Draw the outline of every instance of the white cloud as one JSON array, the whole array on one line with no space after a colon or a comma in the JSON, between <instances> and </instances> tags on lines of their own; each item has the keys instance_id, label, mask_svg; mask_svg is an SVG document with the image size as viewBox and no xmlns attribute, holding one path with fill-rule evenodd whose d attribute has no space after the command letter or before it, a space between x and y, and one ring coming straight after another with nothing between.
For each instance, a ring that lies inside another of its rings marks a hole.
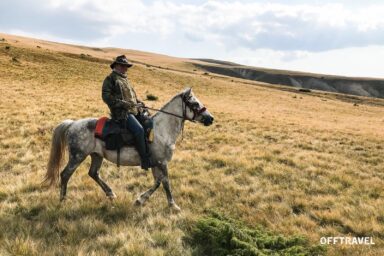
<instances>
[{"instance_id":1,"label":"white cloud","mask_svg":"<svg viewBox=\"0 0 384 256\"><path fill-rule=\"evenodd\" d=\"M341 75L357 77L369 77L384 78L383 64L384 56L384 46L371 46L367 47L353 47L322 52L316 53L312 53L303 58L299 58L282 64L286 68L303 71L327 74Z\"/></svg>"},{"instance_id":2,"label":"white cloud","mask_svg":"<svg viewBox=\"0 0 384 256\"><path fill-rule=\"evenodd\" d=\"M237 46L252 49L267 48L275 50L324 51L340 48L384 43L384 15L384 4L376 5L349 6L341 3L307 4L268 3L258 2L229 2L212 0L198 5L181 3L169 1L156 1L146 4L140 0L117 0L106 2L102 0L42 0L40 5L35 5L35 8L49 9L45 12L53 11L69 13L89 22L89 24L95 23L103 33L99 36L110 37L123 36L130 33L147 34L152 38L159 37L163 39L176 34L185 38L183 39L201 40L219 45L226 45L228 51Z\"/></svg>"},{"instance_id":3,"label":"white cloud","mask_svg":"<svg viewBox=\"0 0 384 256\"><path fill-rule=\"evenodd\" d=\"M368 47L355 47L319 52L293 51L288 52L284 51L277 51L266 49L261 49L254 51L246 49L238 49L232 53L226 55L222 59L231 60L243 64L251 66L262 67L274 69L290 70L335 75L339 75L357 77L369 77L384 78L383 63L384 65L384 46L370 46Z\"/></svg>"},{"instance_id":4,"label":"white cloud","mask_svg":"<svg viewBox=\"0 0 384 256\"><path fill-rule=\"evenodd\" d=\"M337 59L338 66L331 65L336 71L352 65L344 56L348 52L350 58L362 58L360 52L364 52L369 56L374 58L374 51L369 49L382 50L371 45L384 45L384 4L380 1L335 1L331 3L316 1L263 1L222 1L212 0L194 2L187 0L179 1L163 0L159 1L129 0L112 0L107 2L103 0L43 0L37 1L5 0L0 3L0 31L21 31L51 39L70 41L102 46L118 46L188 57L205 57L230 60L252 65L291 69L313 68L313 71L326 69L315 62L330 63L332 58ZM11 17L21 17L16 20ZM367 57L364 61L369 62Z\"/></svg>"}]
</instances>

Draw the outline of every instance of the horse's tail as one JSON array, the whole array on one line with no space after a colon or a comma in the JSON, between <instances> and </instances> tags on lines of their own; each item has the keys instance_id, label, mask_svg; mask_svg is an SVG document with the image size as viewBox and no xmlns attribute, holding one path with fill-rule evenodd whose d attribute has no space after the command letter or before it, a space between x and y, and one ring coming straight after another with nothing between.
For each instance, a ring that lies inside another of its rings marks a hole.
<instances>
[{"instance_id":1,"label":"horse's tail","mask_svg":"<svg viewBox=\"0 0 384 256\"><path fill-rule=\"evenodd\" d=\"M66 132L67 130L73 122L72 120L65 120L55 128L52 138L52 142L51 147L49 159L47 167L47 171L44 178L43 183L45 185L53 186L57 183L59 175L60 168L62 164L65 152L66 142Z\"/></svg>"}]
</instances>

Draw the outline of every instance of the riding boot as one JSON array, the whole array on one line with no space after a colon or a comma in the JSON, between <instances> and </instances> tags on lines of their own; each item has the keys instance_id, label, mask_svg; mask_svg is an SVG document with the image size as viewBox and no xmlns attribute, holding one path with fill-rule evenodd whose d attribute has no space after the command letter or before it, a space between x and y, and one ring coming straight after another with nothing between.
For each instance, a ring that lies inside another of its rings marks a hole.
<instances>
[{"instance_id":1,"label":"riding boot","mask_svg":"<svg viewBox=\"0 0 384 256\"><path fill-rule=\"evenodd\" d=\"M135 136L136 148L137 149L141 159L141 168L145 170L147 170L152 167L152 165L150 155L147 150L146 144L144 136L137 136L136 138Z\"/></svg>"}]
</instances>

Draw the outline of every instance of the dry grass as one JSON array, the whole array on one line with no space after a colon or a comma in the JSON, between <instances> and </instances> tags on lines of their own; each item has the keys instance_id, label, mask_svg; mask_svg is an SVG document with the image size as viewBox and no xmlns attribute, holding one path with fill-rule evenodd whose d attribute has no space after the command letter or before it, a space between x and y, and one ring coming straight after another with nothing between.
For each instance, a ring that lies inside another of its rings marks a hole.
<instances>
[{"instance_id":1,"label":"dry grass","mask_svg":"<svg viewBox=\"0 0 384 256\"><path fill-rule=\"evenodd\" d=\"M44 174L53 127L63 120L107 115L108 111L101 99L101 82L109 72L108 60L89 59L76 55L63 54L42 48L23 48L13 42L9 50L4 48L10 42L1 42L0 47L0 225L0 255L190 255L193 249L181 242L186 227L203 215L206 209L213 209L251 225L260 225L278 234L289 235L303 235L316 246L321 236L372 236L376 246L328 246L328 255L384 255L384 159L384 107L361 103L357 107L328 94L323 97L278 90L221 79L137 65L130 70L129 76L141 98L151 94L158 96L160 100L147 102L149 106L159 107L187 85L192 86L195 93L215 116L217 122L209 128L186 123L184 141L178 144L175 156L170 165L170 178L176 202L182 207L182 212L177 214L168 210L164 193L159 189L142 209L132 206L133 199L152 184L152 178L136 168L123 167L119 170L112 164L104 161L101 173L119 197L114 203L109 202L95 182L88 177L89 160L82 164L69 182L67 202L59 204L58 189L46 190L38 186Z\"/></svg>"}]
</instances>

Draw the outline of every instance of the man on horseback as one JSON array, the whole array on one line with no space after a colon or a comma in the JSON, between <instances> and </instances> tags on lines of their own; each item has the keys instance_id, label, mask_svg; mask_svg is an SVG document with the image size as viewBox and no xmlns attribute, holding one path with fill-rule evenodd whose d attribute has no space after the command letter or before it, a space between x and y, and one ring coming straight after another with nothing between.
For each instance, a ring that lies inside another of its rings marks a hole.
<instances>
[{"instance_id":1,"label":"man on horseback","mask_svg":"<svg viewBox=\"0 0 384 256\"><path fill-rule=\"evenodd\" d=\"M106 77L103 83L102 90L102 99L109 107L111 114L111 118L118 122L121 126L126 128L134 135L135 139L136 149L137 149L141 159L141 165L142 169L147 170L152 166L149 150L146 144L145 134L144 129L138 120L141 120L141 114L144 104L138 100L134 89L129 82L126 75L128 68L132 67L125 55L117 56L113 63L110 66L112 70L111 74Z\"/></svg>"}]
</instances>

